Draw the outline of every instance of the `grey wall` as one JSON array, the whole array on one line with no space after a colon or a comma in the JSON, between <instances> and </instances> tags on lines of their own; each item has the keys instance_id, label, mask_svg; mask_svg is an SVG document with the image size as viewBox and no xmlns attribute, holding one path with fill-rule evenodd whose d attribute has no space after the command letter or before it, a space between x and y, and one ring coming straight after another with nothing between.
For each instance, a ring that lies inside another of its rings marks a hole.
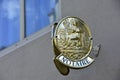
<instances>
[{"instance_id":1,"label":"grey wall","mask_svg":"<svg viewBox=\"0 0 120 80\"><path fill-rule=\"evenodd\" d=\"M51 40L50 36L50 32L46 34L19 48L0 58L0 80L120 80L120 30L120 1L118 0L61 0L62 6L61 5L62 10L62 15L63 17L68 16L77 16L84 20L90 27L92 31L94 40L94 45L98 43L102 43L102 47L99 56L92 65L86 68L78 70L70 70L70 72L68 76L62 76L57 70L52 60L54 56L53 54Z\"/></svg>"}]
</instances>

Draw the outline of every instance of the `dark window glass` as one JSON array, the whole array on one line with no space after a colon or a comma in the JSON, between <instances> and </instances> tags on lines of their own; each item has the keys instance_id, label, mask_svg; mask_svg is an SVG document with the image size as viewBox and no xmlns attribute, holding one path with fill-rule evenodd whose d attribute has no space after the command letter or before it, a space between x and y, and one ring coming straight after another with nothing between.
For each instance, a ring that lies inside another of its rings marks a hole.
<instances>
[{"instance_id":1,"label":"dark window glass","mask_svg":"<svg viewBox=\"0 0 120 80\"><path fill-rule=\"evenodd\" d=\"M14 43L18 42L20 38L20 0L0 0L0 50L2 50L7 47L13 44Z\"/></svg>"},{"instance_id":2,"label":"dark window glass","mask_svg":"<svg viewBox=\"0 0 120 80\"><path fill-rule=\"evenodd\" d=\"M52 22L56 20L56 5L58 2L58 0L25 0L25 9L26 23L26 36L28 36L37 31L43 28L44 27L45 27L51 23Z\"/></svg>"}]
</instances>

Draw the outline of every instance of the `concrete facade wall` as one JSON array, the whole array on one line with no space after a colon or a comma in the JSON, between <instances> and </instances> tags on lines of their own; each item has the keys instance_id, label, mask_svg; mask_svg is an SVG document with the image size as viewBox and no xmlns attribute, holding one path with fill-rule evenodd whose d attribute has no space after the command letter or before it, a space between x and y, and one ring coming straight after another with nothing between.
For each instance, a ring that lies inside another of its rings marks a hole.
<instances>
[{"instance_id":1,"label":"concrete facade wall","mask_svg":"<svg viewBox=\"0 0 120 80\"><path fill-rule=\"evenodd\" d=\"M94 41L94 45L98 43L102 44L102 46L99 57L98 57L92 65L88 67L83 69L75 70L71 69L69 74L68 76L64 76L59 73L56 68L52 60L53 60L54 54L52 50L52 46L51 41L50 32L42 36L19 48L4 56L0 58L0 80L120 80L120 50L120 30L120 1L118 0L63 0L61 1L62 17L69 16L77 16L84 20L90 27L90 28L92 32Z\"/></svg>"}]
</instances>

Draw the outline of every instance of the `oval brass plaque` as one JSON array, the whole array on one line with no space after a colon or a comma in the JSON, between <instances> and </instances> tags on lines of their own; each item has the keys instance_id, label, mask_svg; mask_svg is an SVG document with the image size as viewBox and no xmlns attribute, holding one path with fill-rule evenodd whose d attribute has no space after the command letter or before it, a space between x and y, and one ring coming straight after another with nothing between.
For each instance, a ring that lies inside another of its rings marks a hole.
<instances>
[{"instance_id":1,"label":"oval brass plaque","mask_svg":"<svg viewBox=\"0 0 120 80\"><path fill-rule=\"evenodd\" d=\"M93 63L95 59L94 58L98 56L100 49L101 45L99 44L93 47L93 41L92 37L91 32L88 25L83 21L80 18L74 17L69 16L64 18L60 21L59 22L54 24L52 28L52 32L51 32L54 54L55 52L54 62L57 68L61 74L66 75L69 73L69 68L76 69L81 69L86 67Z\"/></svg>"},{"instance_id":2,"label":"oval brass plaque","mask_svg":"<svg viewBox=\"0 0 120 80\"><path fill-rule=\"evenodd\" d=\"M92 42L93 44L91 32L89 28L85 22L80 19L76 17L67 17L63 19L58 23L58 24L55 29L53 41L54 42L56 47L62 55L69 59L73 61L76 61L81 60L87 57L89 54L92 48Z\"/></svg>"}]
</instances>

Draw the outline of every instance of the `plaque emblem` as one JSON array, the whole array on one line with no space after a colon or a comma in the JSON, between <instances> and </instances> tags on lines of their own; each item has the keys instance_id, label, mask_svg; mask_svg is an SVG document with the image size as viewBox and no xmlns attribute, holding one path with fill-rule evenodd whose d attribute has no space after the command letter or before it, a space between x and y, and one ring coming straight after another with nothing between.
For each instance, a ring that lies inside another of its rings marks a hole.
<instances>
[{"instance_id":1,"label":"plaque emblem","mask_svg":"<svg viewBox=\"0 0 120 80\"><path fill-rule=\"evenodd\" d=\"M100 48L100 45L97 45L94 49L93 44L93 40L91 32L87 24L79 18L77 17L69 17L71 16L63 18L60 22L59 20L59 22L54 24L52 28L52 39L53 47L55 55L54 61L56 66L60 72L61 73L65 75L67 75L69 72L69 68L78 69L80 69L88 66L94 62L94 57L91 56L92 52L93 54L93 55L97 56Z\"/></svg>"}]
</instances>

